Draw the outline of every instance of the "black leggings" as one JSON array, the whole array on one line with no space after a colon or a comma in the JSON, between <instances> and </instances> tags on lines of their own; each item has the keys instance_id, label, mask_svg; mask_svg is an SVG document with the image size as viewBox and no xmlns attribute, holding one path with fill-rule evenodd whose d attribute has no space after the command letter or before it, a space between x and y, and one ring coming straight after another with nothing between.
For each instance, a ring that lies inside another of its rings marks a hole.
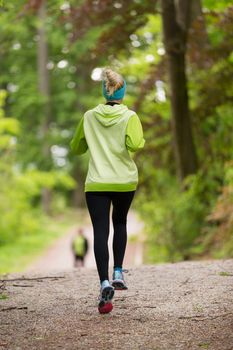
<instances>
[{"instance_id":1,"label":"black leggings","mask_svg":"<svg viewBox=\"0 0 233 350\"><path fill-rule=\"evenodd\" d=\"M113 249L114 267L122 267L126 247L127 239L127 214L134 196L136 190L125 192L103 191L85 192L86 201L93 227L94 235L94 253L98 272L100 281L101 282L106 279L109 280L108 270L109 258L108 243L110 219L109 217L111 202L113 203L112 219L114 231L113 240Z\"/></svg>"}]
</instances>

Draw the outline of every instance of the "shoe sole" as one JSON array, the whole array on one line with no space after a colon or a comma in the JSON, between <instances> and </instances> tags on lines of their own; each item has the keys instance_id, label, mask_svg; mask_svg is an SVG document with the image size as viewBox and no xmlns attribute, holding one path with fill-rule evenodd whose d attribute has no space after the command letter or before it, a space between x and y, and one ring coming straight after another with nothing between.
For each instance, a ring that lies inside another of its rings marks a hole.
<instances>
[{"instance_id":1,"label":"shoe sole","mask_svg":"<svg viewBox=\"0 0 233 350\"><path fill-rule=\"evenodd\" d=\"M113 281L112 281L111 285L117 290L126 290L129 288L120 280L115 280Z\"/></svg>"},{"instance_id":2,"label":"shoe sole","mask_svg":"<svg viewBox=\"0 0 233 350\"><path fill-rule=\"evenodd\" d=\"M98 307L99 313L104 314L108 313L112 311L113 307L112 303L108 303L104 304L102 307Z\"/></svg>"},{"instance_id":3,"label":"shoe sole","mask_svg":"<svg viewBox=\"0 0 233 350\"><path fill-rule=\"evenodd\" d=\"M114 289L110 286L105 288L104 288L101 295L101 300L98 305L98 309L100 313L107 313L113 310L113 306L111 302L111 301L114 295Z\"/></svg>"}]
</instances>

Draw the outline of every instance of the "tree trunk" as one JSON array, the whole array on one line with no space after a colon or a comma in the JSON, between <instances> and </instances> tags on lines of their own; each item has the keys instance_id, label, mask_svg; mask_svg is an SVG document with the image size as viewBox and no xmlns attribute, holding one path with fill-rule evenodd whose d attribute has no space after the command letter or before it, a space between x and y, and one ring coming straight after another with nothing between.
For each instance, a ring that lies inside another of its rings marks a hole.
<instances>
[{"instance_id":1,"label":"tree trunk","mask_svg":"<svg viewBox=\"0 0 233 350\"><path fill-rule=\"evenodd\" d=\"M163 30L165 47L168 58L168 69L170 82L171 94L172 124L174 143L174 150L177 167L177 175L181 181L188 175L196 172L198 167L197 162L197 158L193 140L189 109L187 85L186 72L186 63L185 59L187 35L191 14L191 0L186 1L182 0L178 1L179 5L185 2L186 6L183 7L183 13L177 13L177 0L162 0L162 8ZM176 21L178 21L183 24L181 25Z\"/></svg>"},{"instance_id":2,"label":"tree trunk","mask_svg":"<svg viewBox=\"0 0 233 350\"><path fill-rule=\"evenodd\" d=\"M80 160L75 162L72 171L72 175L75 180L77 184L76 188L73 190L72 197L72 203L74 207L76 207L80 208L85 207L86 203L85 198L85 194L83 190L84 183L85 181L85 177L81 166L80 165ZM86 62L85 65L80 64L77 68L76 74L80 82L80 85L76 87L77 92L77 96L80 95L84 95L89 93L89 88L90 84L89 77L90 71L94 68L89 65ZM84 106L77 97L76 104L76 108L79 112L80 114L84 114L86 110Z\"/></svg>"},{"instance_id":3,"label":"tree trunk","mask_svg":"<svg viewBox=\"0 0 233 350\"><path fill-rule=\"evenodd\" d=\"M45 101L43 105L41 131L43 136L42 147L42 152L44 161L43 164L43 170L50 170L51 164L51 158L50 145L48 140L49 130L49 126L51 119L50 96L50 86L49 75L47 67L48 59L48 46L47 42L45 26L46 16L46 0L42 1L38 10L39 25L38 26L38 49L37 53L38 69L38 80L39 90L40 94L44 97ZM51 198L52 194L50 189L46 187L42 189L42 206L45 212L48 214L51 212Z\"/></svg>"}]
</instances>

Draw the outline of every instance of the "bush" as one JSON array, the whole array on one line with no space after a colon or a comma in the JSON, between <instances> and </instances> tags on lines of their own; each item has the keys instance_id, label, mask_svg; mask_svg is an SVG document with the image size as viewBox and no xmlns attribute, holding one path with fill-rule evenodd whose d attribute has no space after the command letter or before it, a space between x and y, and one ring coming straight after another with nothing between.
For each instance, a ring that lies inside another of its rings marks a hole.
<instances>
[{"instance_id":1,"label":"bush","mask_svg":"<svg viewBox=\"0 0 233 350\"><path fill-rule=\"evenodd\" d=\"M221 189L221 192L211 212L206 218L206 224L203 229L203 233L199 241L203 244L204 248L204 253L212 257L217 258L233 258L233 161L225 162L224 173L224 183Z\"/></svg>"},{"instance_id":2,"label":"bush","mask_svg":"<svg viewBox=\"0 0 233 350\"><path fill-rule=\"evenodd\" d=\"M205 222L205 218L214 204L219 185L217 178L213 173L209 177L201 169L197 174L186 177L184 182L185 190L181 191L179 185L173 177L163 170L157 170L157 176L154 180L155 186L150 195L143 193L137 198L137 205L142 217L146 221L148 260L149 263L160 261L177 261L185 259L190 259L204 251L204 246L198 239L202 233L202 228Z\"/></svg>"}]
</instances>

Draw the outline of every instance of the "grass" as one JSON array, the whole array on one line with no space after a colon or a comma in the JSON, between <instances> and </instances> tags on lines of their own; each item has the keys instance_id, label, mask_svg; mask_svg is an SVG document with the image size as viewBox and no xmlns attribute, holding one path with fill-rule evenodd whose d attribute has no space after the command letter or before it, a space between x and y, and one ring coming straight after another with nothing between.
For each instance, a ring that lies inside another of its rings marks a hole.
<instances>
[{"instance_id":1,"label":"grass","mask_svg":"<svg viewBox=\"0 0 233 350\"><path fill-rule=\"evenodd\" d=\"M62 213L52 217L47 216L43 216L41 222L41 229L36 233L24 235L17 240L12 243L14 244L7 244L1 247L0 248L0 275L15 272L21 272L46 250L54 241L65 234L71 227L76 225L79 226L85 224L86 216L82 210L66 209Z\"/></svg>"},{"instance_id":2,"label":"grass","mask_svg":"<svg viewBox=\"0 0 233 350\"><path fill-rule=\"evenodd\" d=\"M194 310L198 312L203 312L203 307L200 305L194 305L193 307L193 311Z\"/></svg>"},{"instance_id":3,"label":"grass","mask_svg":"<svg viewBox=\"0 0 233 350\"><path fill-rule=\"evenodd\" d=\"M8 299L8 295L4 294L1 294L0 292L0 300L4 300Z\"/></svg>"},{"instance_id":4,"label":"grass","mask_svg":"<svg viewBox=\"0 0 233 350\"><path fill-rule=\"evenodd\" d=\"M218 273L220 274L218 275L223 276L232 276L232 274L226 271L223 271Z\"/></svg>"}]
</instances>

